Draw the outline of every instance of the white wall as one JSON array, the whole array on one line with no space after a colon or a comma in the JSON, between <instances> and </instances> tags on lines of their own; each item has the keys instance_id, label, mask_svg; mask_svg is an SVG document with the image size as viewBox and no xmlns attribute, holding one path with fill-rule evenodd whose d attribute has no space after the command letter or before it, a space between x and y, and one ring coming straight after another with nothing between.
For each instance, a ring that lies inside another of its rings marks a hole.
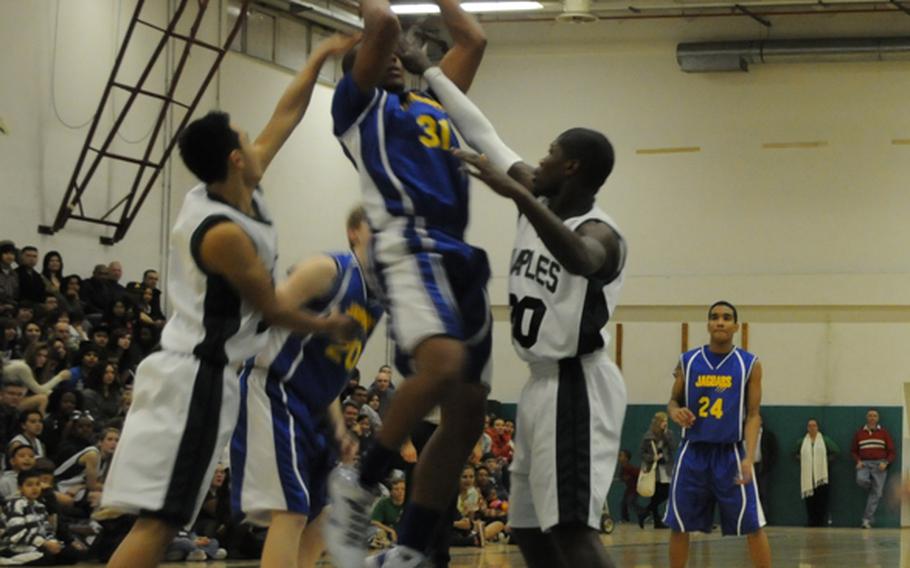
<instances>
[{"instance_id":1,"label":"white wall","mask_svg":"<svg viewBox=\"0 0 910 568\"><path fill-rule=\"evenodd\" d=\"M551 138L569 126L585 125L606 131L617 149L617 167L599 200L624 228L631 246L628 279L618 320L625 324L623 362L632 402L662 402L670 389L668 375L679 352L679 321L691 321L690 345L703 340L702 307L721 296L739 304L751 325L750 346L763 358L768 403L900 404L910 325L910 255L904 253L910 230L904 219L910 200L904 187L910 146L891 145L892 138L910 138L910 115L906 111L910 66L907 62L755 66L749 74L689 75L677 69L674 51L677 40L764 38L767 34L745 18L695 21L606 23L568 27L551 24L486 24L492 42L472 95L516 149L532 161L544 154ZM13 49L0 50L0 69L9 80L0 81L0 113L11 133L0 137L0 183L5 201L0 210L0 235L63 251L69 268L87 272L93 263L119 258L130 280L148 266L160 266L169 225L193 179L178 161L149 199L127 239L111 249L97 245L102 230L73 223L53 238L36 235L35 226L52 220L87 129L69 130L55 116L50 92L56 1L0 2L0 33ZM343 219L358 195L354 173L331 134L328 87L317 86L307 117L262 180L280 232L281 268L315 252L345 247ZM94 110L132 3L124 3L117 28L117 0L80 0L79 5L62 1L54 79L57 111L69 122L85 121ZM285 70L230 52L198 112L219 106L253 134L259 131L292 75ZM510 237L502 220L515 218L512 206L478 185L474 192L469 240L488 249L494 273L490 296L503 306ZM777 19L770 37L910 33L910 18L865 16ZM506 312L500 307L494 329L494 398L516 401L526 372L510 348ZM86 201L102 206L120 198L125 171L99 171L98 186ZM382 327L360 365L367 379L387 357ZM185 97L211 59L204 51L195 51L178 94ZM640 155L636 149L700 145L698 154ZM816 149L766 150L763 142L826 141ZM146 132L139 121L126 123L125 136L136 139ZM142 30L136 36L138 50L149 49L155 34ZM213 41L219 24L207 16L201 37ZM150 3L151 19L163 22L165 2ZM136 73L141 52L129 55L125 72ZM163 88L162 69L156 69L149 86ZM807 317L797 315L806 305L816 310ZM132 146L118 140L118 152ZM147 118L155 107L142 107Z\"/></svg>"},{"instance_id":2,"label":"white wall","mask_svg":"<svg viewBox=\"0 0 910 568\"><path fill-rule=\"evenodd\" d=\"M53 236L37 235L36 226L53 222L89 127L70 128L87 122L93 116L112 65L115 47L124 31L132 3L123 2L119 23L116 0L88 0L77 3L44 1L28 2L5 2L0 5L0 31L6 48L0 51L0 65L4 79L0 83L0 113L10 132L0 138L0 184L4 198L0 213L0 233L6 238L13 238L18 245L35 244L42 253L55 248L63 254L67 272L91 273L92 264L118 259L123 262L125 280L139 279L144 268L161 266L163 257L162 191L152 192L124 242L113 248L99 246L98 237L110 232L100 227L71 222L64 231ZM125 194L135 166L112 166L102 163L82 201L87 211L100 216ZM142 138L157 107L141 100L135 107L137 114L125 122L110 150L114 152L139 157L144 146L127 142ZM150 22L163 22L166 3L149 3L145 13ZM134 76L141 53L129 51L124 61L124 79ZM117 91L102 117L102 125L111 125L112 105L119 111L126 96ZM160 67L150 75L146 88L162 90L163 76ZM137 47L152 37L144 30L137 32ZM59 15L59 25L55 32L55 20Z\"/></svg>"}]
</instances>

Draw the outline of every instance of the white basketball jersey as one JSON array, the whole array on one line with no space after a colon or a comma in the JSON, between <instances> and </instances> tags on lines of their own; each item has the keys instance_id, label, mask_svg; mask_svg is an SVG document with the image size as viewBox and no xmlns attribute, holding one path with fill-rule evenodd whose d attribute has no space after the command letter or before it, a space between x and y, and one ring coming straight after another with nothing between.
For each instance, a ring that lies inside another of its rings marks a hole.
<instances>
[{"instance_id":1,"label":"white basketball jersey","mask_svg":"<svg viewBox=\"0 0 910 568\"><path fill-rule=\"evenodd\" d=\"M616 307L622 284L626 252L625 241L621 239L620 274L609 283L596 278L571 274L558 263L539 237L534 226L522 215L518 222L517 234L512 253L509 281L509 293L512 327L512 342L519 356L526 361L558 360L592 353L609 343L609 335L605 327ZM565 226L574 231L582 224L592 220L606 223L621 235L614 222L596 206L585 214L564 220Z\"/></svg>"},{"instance_id":2,"label":"white basketball jersey","mask_svg":"<svg viewBox=\"0 0 910 568\"><path fill-rule=\"evenodd\" d=\"M253 206L258 218L248 216L207 191L203 183L188 192L172 230L169 257L167 288L171 305L171 317L162 331L161 344L164 350L188 353L218 364L236 365L264 348L267 337L260 313L241 297L225 278L204 272L197 261L198 248L206 231L220 222L229 221L238 224L254 243L259 258L273 277L277 254L277 234L265 207L261 192L258 188L253 195Z\"/></svg>"}]
</instances>

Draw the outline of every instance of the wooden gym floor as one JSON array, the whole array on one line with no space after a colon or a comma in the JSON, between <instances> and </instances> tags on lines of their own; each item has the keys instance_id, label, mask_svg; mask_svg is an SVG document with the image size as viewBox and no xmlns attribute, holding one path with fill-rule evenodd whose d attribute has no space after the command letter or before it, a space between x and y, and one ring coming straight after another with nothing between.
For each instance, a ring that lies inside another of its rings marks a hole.
<instances>
[{"instance_id":1,"label":"wooden gym floor","mask_svg":"<svg viewBox=\"0 0 910 568\"><path fill-rule=\"evenodd\" d=\"M775 568L910 568L910 529L815 529L771 527L767 529L772 549ZM603 538L617 566L623 568L656 568L668 566L667 551L668 531L642 530L636 525L619 525L614 533ZM746 568L750 567L744 538L722 537L713 535L693 535L689 568ZM492 544L484 548L453 548L451 567L492 568L525 567L524 563L516 546ZM258 562L246 561L210 562L203 564L208 568L244 568L258 566ZM171 567L203 566L202 562L164 565ZM332 566L327 561L322 566Z\"/></svg>"}]
</instances>

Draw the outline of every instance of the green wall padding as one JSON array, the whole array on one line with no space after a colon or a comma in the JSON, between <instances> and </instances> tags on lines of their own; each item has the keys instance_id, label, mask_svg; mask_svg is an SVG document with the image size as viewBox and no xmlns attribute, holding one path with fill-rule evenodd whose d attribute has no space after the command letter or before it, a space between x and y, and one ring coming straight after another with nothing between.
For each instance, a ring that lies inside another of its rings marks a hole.
<instances>
[{"instance_id":1,"label":"green wall padding","mask_svg":"<svg viewBox=\"0 0 910 568\"><path fill-rule=\"evenodd\" d=\"M807 420L811 417L819 420L821 431L837 443L841 451L830 467L830 489L829 510L833 527L859 527L867 496L855 483L855 463L850 454L850 447L854 432L865 423L866 406L762 406L762 413L765 430L775 434L778 450L777 462L771 473L768 485L770 495L762 498L766 503L766 516L770 525L787 526L806 526L805 506L800 494L800 477L799 462L794 458L793 450L804 435ZM880 422L889 431L896 446L897 456L889 471L887 485L876 515L874 527L900 527L900 506L889 497L900 480L903 410L896 406L879 406ZM654 412L665 409L665 405L630 405L627 409L622 436L622 447L632 452L634 465L640 465L639 447L641 438L648 428ZM613 517L618 520L624 485L616 481L611 488L608 500ZM500 413L506 419L514 419L516 408L515 403L502 403ZM679 428L671 422L671 428L679 440ZM643 506L648 501L640 497L639 501Z\"/></svg>"}]
</instances>

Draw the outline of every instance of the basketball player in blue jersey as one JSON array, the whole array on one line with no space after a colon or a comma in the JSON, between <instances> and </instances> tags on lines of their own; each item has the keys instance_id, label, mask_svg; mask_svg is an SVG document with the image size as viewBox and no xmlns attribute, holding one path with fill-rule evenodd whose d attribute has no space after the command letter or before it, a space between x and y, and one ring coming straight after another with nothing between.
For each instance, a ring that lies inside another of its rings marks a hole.
<instances>
[{"instance_id":1,"label":"basketball player in blue jersey","mask_svg":"<svg viewBox=\"0 0 910 568\"><path fill-rule=\"evenodd\" d=\"M398 388L373 446L363 459L360 472L340 469L330 485L334 504L326 528L326 545L341 568L362 568L373 490L387 475L403 441L434 406L441 405L441 422L416 464L412 493L400 523L398 547L374 561L383 566L411 566L421 562L436 525L456 491L460 470L482 431L488 380L491 316L485 291L490 269L484 252L465 243L464 234L468 219L468 179L451 150L458 144L444 108L428 93L404 90L404 70L395 54L401 27L387 0L364 0L360 3L364 26L362 44L343 61L344 77L337 86L332 107L335 133L359 173L368 220L374 234L370 257L400 355L396 362L408 380ZM461 9L457 0L438 0L443 21L454 42L439 66L462 91L469 88L482 58L486 40L478 23Z\"/></svg>"},{"instance_id":2,"label":"basketball player in blue jersey","mask_svg":"<svg viewBox=\"0 0 910 568\"><path fill-rule=\"evenodd\" d=\"M361 327L359 337L342 343L325 337L294 334L279 328L271 328L268 344L263 352L247 362L241 375L241 409L232 444L232 510L251 523L269 526L261 561L262 566L268 568L309 567L315 565L323 549L320 533L328 474L337 463L338 449L347 450L352 461L356 444L345 427L338 398L359 358L366 341L383 314L383 308L369 290L363 270L371 233L362 207L357 207L348 216L347 233L352 252L318 256L297 265L287 280L278 286L279 295L315 313L341 312L355 319Z\"/></svg>"},{"instance_id":3,"label":"basketball player in blue jersey","mask_svg":"<svg viewBox=\"0 0 910 568\"><path fill-rule=\"evenodd\" d=\"M124 426L123 435L106 480L102 506L139 515L137 520L110 560L109 566L121 568L156 567L180 527L191 524L200 510L217 463L237 421L240 399L236 368L265 345L267 323L306 333L323 333L344 341L354 338L361 329L354 319L336 313L322 318L276 296L273 281L277 236L258 185L263 173L303 117L322 64L328 57L347 51L356 39L335 35L318 46L283 95L268 123L255 141L231 124L226 113L213 112L189 124L180 135L180 152L184 162L201 183L188 192L171 232L168 291L174 309L162 333L161 350L147 357L137 369L133 402Z\"/></svg>"},{"instance_id":4,"label":"basketball player in blue jersey","mask_svg":"<svg viewBox=\"0 0 910 568\"><path fill-rule=\"evenodd\" d=\"M512 482L509 521L526 563L532 568L614 566L599 538L600 516L616 464L627 393L619 370L604 351L609 339L603 329L618 304L627 246L614 222L595 203L595 196L611 172L614 160L613 147L601 133L581 128L569 129L556 139L535 170L502 142L482 112L413 46L405 45L400 53L407 68L423 76L448 110L465 139L485 156L460 151L456 152L471 168L471 172L499 194L514 201L520 214L510 270L509 285L513 345L520 357L529 363L531 377L523 390L518 408L515 458L510 468Z\"/></svg>"},{"instance_id":5,"label":"basketball player in blue jersey","mask_svg":"<svg viewBox=\"0 0 910 568\"><path fill-rule=\"evenodd\" d=\"M720 508L722 534L727 535L747 535L749 551L754 567L771 567L771 554L767 536L762 527L766 524L754 478L752 458L755 454L761 422L760 415L762 368L755 355L734 346L733 339L739 329L737 309L731 304L720 300L711 306L708 313L709 344L683 353L674 372L675 380L667 410L671 419L682 427L683 442L679 450L671 482L670 495L664 521L672 530L670 540L670 560L672 568L685 568L688 558L690 531L711 532L716 504Z\"/></svg>"}]
</instances>

